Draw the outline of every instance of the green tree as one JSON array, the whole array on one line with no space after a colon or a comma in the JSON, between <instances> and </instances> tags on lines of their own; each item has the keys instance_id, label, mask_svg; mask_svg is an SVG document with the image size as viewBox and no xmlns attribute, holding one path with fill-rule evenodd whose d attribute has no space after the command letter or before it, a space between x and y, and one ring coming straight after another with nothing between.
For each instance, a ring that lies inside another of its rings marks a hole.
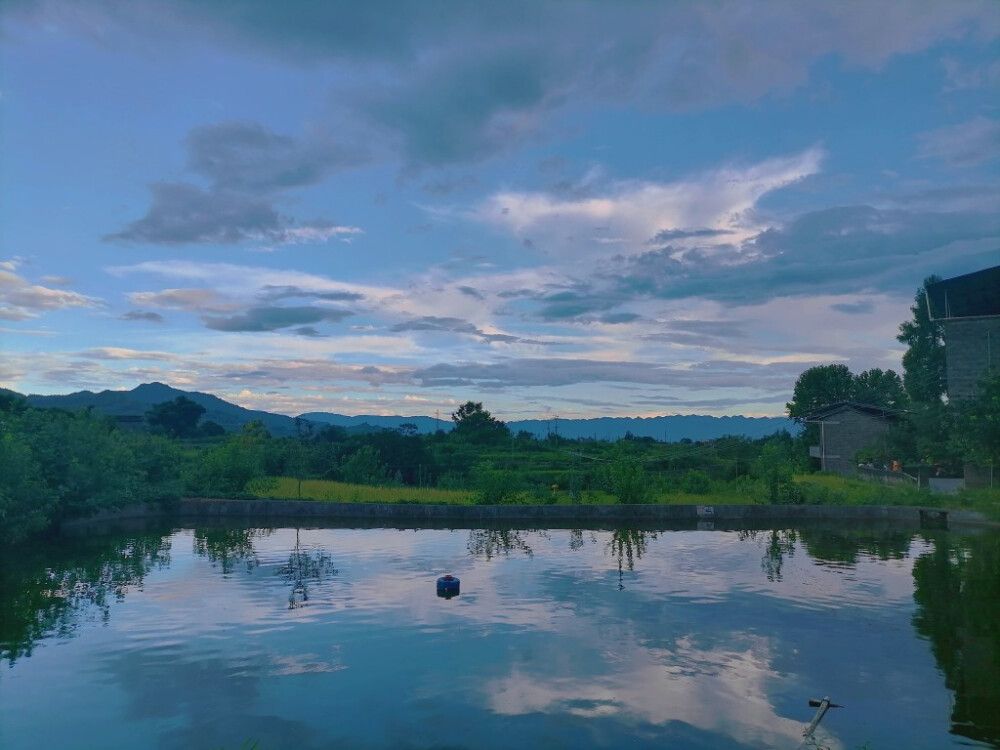
<instances>
[{"instance_id":1,"label":"green tree","mask_svg":"<svg viewBox=\"0 0 1000 750\"><path fill-rule=\"evenodd\" d=\"M196 465L188 483L192 490L199 493L231 493L267 489L267 462L271 437L260 421L255 420L245 425L241 433L228 436L223 443L202 454Z\"/></svg>"},{"instance_id":2,"label":"green tree","mask_svg":"<svg viewBox=\"0 0 1000 750\"><path fill-rule=\"evenodd\" d=\"M906 407L908 401L902 378L892 369L884 371L878 368L874 368L863 372L854 377L851 400L859 403L891 409L902 409Z\"/></svg>"},{"instance_id":3,"label":"green tree","mask_svg":"<svg viewBox=\"0 0 1000 750\"><path fill-rule=\"evenodd\" d=\"M379 452L370 445L364 445L343 462L341 470L344 481L348 483L375 486L387 486L391 484L387 467L381 460Z\"/></svg>"},{"instance_id":4,"label":"green tree","mask_svg":"<svg viewBox=\"0 0 1000 750\"><path fill-rule=\"evenodd\" d=\"M947 382L943 325L930 319L926 301L926 287L941 280L939 276L933 275L926 278L915 294L914 305L910 308L913 318L900 324L897 340L909 346L902 359L904 385L909 398L916 403L928 403L939 402L946 391Z\"/></svg>"},{"instance_id":5,"label":"green tree","mask_svg":"<svg viewBox=\"0 0 1000 750\"><path fill-rule=\"evenodd\" d=\"M453 434L458 438L473 443L493 443L505 438L509 438L509 431L504 422L493 417L490 412L484 409L481 402L468 401L451 414L455 426Z\"/></svg>"},{"instance_id":6,"label":"green tree","mask_svg":"<svg viewBox=\"0 0 1000 750\"><path fill-rule=\"evenodd\" d=\"M33 456L29 446L16 434L0 432L0 466L4 467L0 475L0 541L13 541L45 528L56 501L55 492L47 486L41 468Z\"/></svg>"},{"instance_id":7,"label":"green tree","mask_svg":"<svg viewBox=\"0 0 1000 750\"><path fill-rule=\"evenodd\" d=\"M180 396L173 400L157 404L145 413L145 418L152 431L176 438L195 437L198 433L197 426L199 420L207 409L184 396Z\"/></svg>"},{"instance_id":8,"label":"green tree","mask_svg":"<svg viewBox=\"0 0 1000 750\"><path fill-rule=\"evenodd\" d=\"M764 485L767 502L771 504L802 504L805 498L801 488L795 482L793 476L793 468L795 461L792 451L793 442L780 439L772 439L765 443L759 455L751 466L751 475Z\"/></svg>"},{"instance_id":9,"label":"green tree","mask_svg":"<svg viewBox=\"0 0 1000 750\"><path fill-rule=\"evenodd\" d=\"M476 492L474 502L481 505L506 505L524 502L525 498L523 477L513 470L498 467L489 462L482 462L476 466L474 472Z\"/></svg>"},{"instance_id":10,"label":"green tree","mask_svg":"<svg viewBox=\"0 0 1000 750\"><path fill-rule=\"evenodd\" d=\"M609 460L602 472L605 486L608 492L616 497L620 504L643 504L652 501L652 490L649 479L641 458L631 447L629 442L622 440L615 445L610 454Z\"/></svg>"},{"instance_id":11,"label":"green tree","mask_svg":"<svg viewBox=\"0 0 1000 750\"><path fill-rule=\"evenodd\" d=\"M956 401L954 405L956 428L953 433L953 443L967 461L1000 467L1000 375L996 375L982 382L975 397Z\"/></svg>"},{"instance_id":12,"label":"green tree","mask_svg":"<svg viewBox=\"0 0 1000 750\"><path fill-rule=\"evenodd\" d=\"M795 384L792 401L786 404L787 413L792 418L800 421L809 413L821 407L835 403L853 400L854 388L854 377L847 366L840 364L834 364L809 368L800 375Z\"/></svg>"},{"instance_id":13,"label":"green tree","mask_svg":"<svg viewBox=\"0 0 1000 750\"><path fill-rule=\"evenodd\" d=\"M207 420L198 427L197 433L199 437L218 437L226 434L226 429L216 422L211 420Z\"/></svg>"}]
</instances>

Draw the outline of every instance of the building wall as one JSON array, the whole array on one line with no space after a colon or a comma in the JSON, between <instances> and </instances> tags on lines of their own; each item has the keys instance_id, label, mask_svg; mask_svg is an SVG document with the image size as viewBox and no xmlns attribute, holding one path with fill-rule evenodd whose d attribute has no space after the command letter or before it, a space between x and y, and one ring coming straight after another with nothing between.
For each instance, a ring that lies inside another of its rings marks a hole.
<instances>
[{"instance_id":1,"label":"building wall","mask_svg":"<svg viewBox=\"0 0 1000 750\"><path fill-rule=\"evenodd\" d=\"M978 383L982 378L1000 373L1000 316L944 320L948 396L952 399L970 397L975 394Z\"/></svg>"},{"instance_id":2,"label":"building wall","mask_svg":"<svg viewBox=\"0 0 1000 750\"><path fill-rule=\"evenodd\" d=\"M856 452L866 447L880 443L890 427L885 420L876 418L849 408L845 409L828 417L822 426L821 464L824 470L835 472L848 477L856 477L857 471Z\"/></svg>"}]
</instances>

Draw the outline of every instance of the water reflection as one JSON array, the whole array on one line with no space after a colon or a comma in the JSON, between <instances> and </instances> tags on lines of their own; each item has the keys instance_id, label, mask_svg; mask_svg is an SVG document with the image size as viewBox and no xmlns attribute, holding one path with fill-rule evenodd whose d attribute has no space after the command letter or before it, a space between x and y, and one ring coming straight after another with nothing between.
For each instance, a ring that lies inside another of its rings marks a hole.
<instances>
[{"instance_id":1,"label":"water reflection","mask_svg":"<svg viewBox=\"0 0 1000 750\"><path fill-rule=\"evenodd\" d=\"M794 556L799 534L794 530L746 530L739 532L739 538L743 541L749 541L758 545L763 551L760 566L769 582L782 582L782 572L786 559Z\"/></svg>"},{"instance_id":2,"label":"water reflection","mask_svg":"<svg viewBox=\"0 0 1000 750\"><path fill-rule=\"evenodd\" d=\"M72 634L81 622L90 619L108 621L112 602L121 601L129 591L141 588L144 580L150 571L167 567L170 563L170 541L164 534L146 534L82 539L61 539L56 543L36 542L5 550L0 562L0 659L12 663L22 657L30 656L36 644L47 636L66 637Z\"/></svg>"},{"instance_id":3,"label":"water reflection","mask_svg":"<svg viewBox=\"0 0 1000 750\"><path fill-rule=\"evenodd\" d=\"M855 565L861 560L875 560L884 561L905 559L909 554L914 536L913 532L891 529L872 530L812 529L806 528L801 531L801 541L811 558L821 564L826 563L836 565Z\"/></svg>"},{"instance_id":4,"label":"water reflection","mask_svg":"<svg viewBox=\"0 0 1000 750\"><path fill-rule=\"evenodd\" d=\"M611 538L608 544L608 549L617 559L619 578L618 586L619 590L624 590L624 570L633 571L636 560L641 558L646 551L648 540L656 539L656 532L647 531L630 528L619 528L612 531Z\"/></svg>"},{"instance_id":5,"label":"water reflection","mask_svg":"<svg viewBox=\"0 0 1000 750\"><path fill-rule=\"evenodd\" d=\"M490 560L498 556L508 556L514 551L519 551L531 557L532 549L527 540L533 533L545 538L545 533L508 529L475 529L469 531L467 547L472 555Z\"/></svg>"},{"instance_id":6,"label":"water reflection","mask_svg":"<svg viewBox=\"0 0 1000 750\"><path fill-rule=\"evenodd\" d=\"M952 734L1000 748L1000 537L812 528L742 532L659 532L625 527L604 531L472 530L468 531L205 529L191 532L132 534L32 546L0 560L0 656L18 665L17 678L31 685L32 647L44 639L87 631L80 623L104 622L121 650L63 649L56 668L76 680L61 699L68 704L91 688L109 684L124 698L122 722L157 722L169 729L152 739L162 747L238 746L248 735L269 740L262 747L356 745L462 746L484 731L483 747L499 747L498 721L510 731L506 745L535 745L539 737L560 738L564 746L795 747L808 711L804 699L830 693L849 707L832 719L829 733L854 725L858 735L824 740L830 747L897 747L883 724L918 740L949 727L934 706L948 705ZM429 574L443 561L460 564L471 593L445 609L426 596ZM2 704L17 695L0 679L0 728L18 712ZM627 571L642 570L624 596L608 584L615 563L621 591ZM332 705L341 708L336 729L319 722ZM316 585L333 577L338 593ZM891 714L894 708L911 711L905 720ZM934 661L953 700L949 706ZM104 670L90 678L83 667ZM464 720L449 718L457 706Z\"/></svg>"},{"instance_id":7,"label":"water reflection","mask_svg":"<svg viewBox=\"0 0 1000 750\"><path fill-rule=\"evenodd\" d=\"M219 566L224 575L232 574L239 565L249 574L260 565L255 546L255 540L266 538L273 533L273 529L247 528L204 527L194 530L194 553L207 558L215 566Z\"/></svg>"},{"instance_id":8,"label":"water reflection","mask_svg":"<svg viewBox=\"0 0 1000 750\"><path fill-rule=\"evenodd\" d=\"M933 549L919 557L914 563L915 599L919 607L913 621L917 631L929 640L936 660L945 677L946 686L954 692L954 704L951 711L952 733L1000 747L1000 538L996 534L970 538L956 538L943 535L936 537Z\"/></svg>"},{"instance_id":9,"label":"water reflection","mask_svg":"<svg viewBox=\"0 0 1000 750\"><path fill-rule=\"evenodd\" d=\"M296 529L295 546L287 561L278 571L291 586L288 599L288 609L295 609L307 605L309 601L309 594L308 583L313 582L320 582L324 577L337 576L337 570L333 565L331 556L323 550L310 550L301 548L300 529Z\"/></svg>"}]
</instances>

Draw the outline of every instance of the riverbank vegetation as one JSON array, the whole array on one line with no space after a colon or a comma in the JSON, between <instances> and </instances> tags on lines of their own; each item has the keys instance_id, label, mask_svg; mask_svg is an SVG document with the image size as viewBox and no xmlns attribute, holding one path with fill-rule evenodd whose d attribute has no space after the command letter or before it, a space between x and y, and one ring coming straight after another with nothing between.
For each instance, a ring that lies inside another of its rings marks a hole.
<instances>
[{"instance_id":1,"label":"riverbank vegetation","mask_svg":"<svg viewBox=\"0 0 1000 750\"><path fill-rule=\"evenodd\" d=\"M420 435L414 426L360 432L301 420L297 436L273 438L261 422L251 422L235 435L202 418L205 409L182 396L154 406L136 430L93 412L31 408L19 397L0 392L0 541L22 539L68 519L137 502L168 500L182 496L298 498L342 502L405 502L490 504L685 503L708 504L898 504L972 508L1000 521L1000 488L930 496L921 477L944 470L959 475L966 462L1000 471L1000 375L983 382L976 397L949 404L944 398L942 334L918 302L912 309L915 318L900 326L900 340L909 345L902 376L875 368L856 375L840 363L810 368L799 377L787 413L802 422L812 409L844 400L874 405L897 415L888 434L877 446L865 446L853 459L878 464L900 463L891 484L819 474L808 448L817 443L816 425L806 424L798 436L783 432L761 439L732 436L699 443L688 440L670 443L629 434L615 442L513 433L478 402L467 401L453 413L453 429Z\"/></svg>"},{"instance_id":2,"label":"riverbank vegetation","mask_svg":"<svg viewBox=\"0 0 1000 750\"><path fill-rule=\"evenodd\" d=\"M467 403L452 431L420 436L407 429L352 434L338 428L304 425L299 437L274 439L259 423L250 423L240 434L208 435L198 432L182 437L122 430L110 419L90 413L31 408L16 399L6 399L0 403L0 532L5 540L20 539L68 519L136 502L168 500L182 496L297 498L339 502L409 502L457 504L548 504L667 503L720 504L905 504L973 508L1000 521L1000 491L982 491L942 497L911 486L890 486L813 473L805 437L781 433L758 440L732 436L702 443L667 443L629 436L616 442L566 439L555 435L539 440L526 433L513 435L479 403ZM470 414L475 424L463 426Z\"/></svg>"}]
</instances>

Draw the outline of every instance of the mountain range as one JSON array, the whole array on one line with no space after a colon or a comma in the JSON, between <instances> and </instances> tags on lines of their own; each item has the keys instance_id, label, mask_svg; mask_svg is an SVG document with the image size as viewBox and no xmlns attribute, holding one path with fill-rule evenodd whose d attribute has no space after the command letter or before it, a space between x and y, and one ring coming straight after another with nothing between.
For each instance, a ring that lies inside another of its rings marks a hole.
<instances>
[{"instance_id":1,"label":"mountain range","mask_svg":"<svg viewBox=\"0 0 1000 750\"><path fill-rule=\"evenodd\" d=\"M238 431L250 421L260 420L274 436L295 436L302 425L335 425L352 432L369 432L411 424L422 434L451 429L451 420L422 416L345 415L322 412L310 412L294 417L241 407L210 394L177 389L155 381L127 391L109 390L94 392L86 390L63 395L22 395L31 406L42 408L60 408L72 411L89 408L99 413L117 417L142 416L156 404L183 396L206 408L202 419L214 421L230 432ZM652 417L604 417L588 419L560 419L511 421L506 424L515 433L524 431L541 438L554 434L573 439L617 440L629 433L636 437L647 437L669 442L684 440L700 441L731 435L759 438L784 430L794 433L799 429L794 421L781 417L764 417L687 415Z\"/></svg>"}]
</instances>

